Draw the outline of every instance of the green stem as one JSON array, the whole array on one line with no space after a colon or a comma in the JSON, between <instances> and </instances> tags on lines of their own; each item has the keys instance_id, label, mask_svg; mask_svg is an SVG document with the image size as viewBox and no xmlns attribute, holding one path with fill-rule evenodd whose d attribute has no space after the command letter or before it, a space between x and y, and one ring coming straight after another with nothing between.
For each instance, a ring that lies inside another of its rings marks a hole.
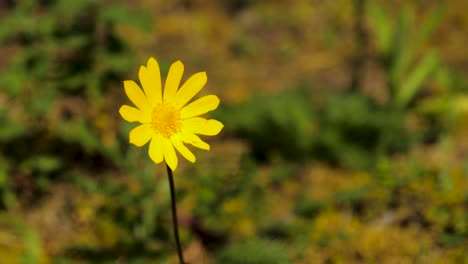
<instances>
[{"instance_id":1,"label":"green stem","mask_svg":"<svg viewBox=\"0 0 468 264\"><path fill-rule=\"evenodd\" d=\"M185 261L184 261L181 247L178 230L178 223L177 214L176 199L174 183L173 177L173 173L169 166L166 163L166 167L169 181L171 196L172 214L173 226L173 230L176 242L179 261L180 264L185 264Z\"/></svg>"}]
</instances>

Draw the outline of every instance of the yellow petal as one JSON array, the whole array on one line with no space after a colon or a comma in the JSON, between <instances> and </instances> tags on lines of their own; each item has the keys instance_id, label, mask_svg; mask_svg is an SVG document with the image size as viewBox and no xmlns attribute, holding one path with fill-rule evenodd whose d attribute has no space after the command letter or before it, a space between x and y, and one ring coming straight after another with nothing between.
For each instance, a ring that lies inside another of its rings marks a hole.
<instances>
[{"instance_id":1,"label":"yellow petal","mask_svg":"<svg viewBox=\"0 0 468 264\"><path fill-rule=\"evenodd\" d=\"M197 160L196 159L194 155L183 143L178 135L173 135L170 139L172 143L175 148L180 153L188 160L193 163Z\"/></svg>"},{"instance_id":2,"label":"yellow petal","mask_svg":"<svg viewBox=\"0 0 468 264\"><path fill-rule=\"evenodd\" d=\"M174 102L177 91L184 71L184 66L181 61L175 61L171 66L169 70L165 84L164 90L164 94L163 98L164 102Z\"/></svg>"},{"instance_id":3,"label":"yellow petal","mask_svg":"<svg viewBox=\"0 0 468 264\"><path fill-rule=\"evenodd\" d=\"M139 147L140 147L146 144L152 137L154 133L153 129L152 129L150 124L143 124L136 127L130 131L129 137L130 143L131 143Z\"/></svg>"},{"instance_id":4,"label":"yellow petal","mask_svg":"<svg viewBox=\"0 0 468 264\"><path fill-rule=\"evenodd\" d=\"M176 153L172 144L170 140L166 138L165 137L162 141L162 147L164 158L167 164L171 169L173 172L177 168L178 160Z\"/></svg>"},{"instance_id":5,"label":"yellow petal","mask_svg":"<svg viewBox=\"0 0 468 264\"><path fill-rule=\"evenodd\" d=\"M186 129L190 131L191 132L193 132L199 129L203 126L204 126L207 121L207 119L200 117L191 117L193 118L189 118L182 121L184 130Z\"/></svg>"},{"instance_id":6,"label":"yellow petal","mask_svg":"<svg viewBox=\"0 0 468 264\"><path fill-rule=\"evenodd\" d=\"M183 120L183 129L191 132L196 134L211 135L215 135L219 133L223 126L219 121L212 119L208 120L204 118L198 117L194 117Z\"/></svg>"},{"instance_id":7,"label":"yellow petal","mask_svg":"<svg viewBox=\"0 0 468 264\"><path fill-rule=\"evenodd\" d=\"M184 131L184 129L179 135L181 139L184 143L187 143L192 145L196 147L201 149L208 150L210 149L210 145L205 142L202 140L196 135L188 131Z\"/></svg>"},{"instance_id":8,"label":"yellow petal","mask_svg":"<svg viewBox=\"0 0 468 264\"><path fill-rule=\"evenodd\" d=\"M161 78L159 65L155 59L151 57L148 61L147 67L141 66L139 73L139 78L144 90L145 94L152 106L154 106L162 101L161 82Z\"/></svg>"},{"instance_id":9,"label":"yellow petal","mask_svg":"<svg viewBox=\"0 0 468 264\"><path fill-rule=\"evenodd\" d=\"M206 72L200 72L191 76L182 86L179 90L176 95L176 106L179 107L179 108L183 106L188 102L203 88L207 81L207 77Z\"/></svg>"},{"instance_id":10,"label":"yellow petal","mask_svg":"<svg viewBox=\"0 0 468 264\"><path fill-rule=\"evenodd\" d=\"M154 134L150 143L149 150L148 152L151 159L157 164L161 163L163 160L163 147L162 149L163 140L166 140L159 134Z\"/></svg>"},{"instance_id":11,"label":"yellow petal","mask_svg":"<svg viewBox=\"0 0 468 264\"><path fill-rule=\"evenodd\" d=\"M217 108L219 104L219 99L217 96L213 95L207 95L193 102L181 109L181 110L180 114L182 119L184 119L200 115L208 112L213 110Z\"/></svg>"},{"instance_id":12,"label":"yellow petal","mask_svg":"<svg viewBox=\"0 0 468 264\"><path fill-rule=\"evenodd\" d=\"M151 116L146 113L144 113L140 110L136 108L127 105L123 105L119 110L119 112L123 119L129 122L134 122L147 123L151 121Z\"/></svg>"},{"instance_id":13,"label":"yellow petal","mask_svg":"<svg viewBox=\"0 0 468 264\"><path fill-rule=\"evenodd\" d=\"M128 97L135 105L139 109L144 112L151 112L152 108L144 93L134 81L128 80L129 81L124 81L124 85L125 91Z\"/></svg>"},{"instance_id":14,"label":"yellow petal","mask_svg":"<svg viewBox=\"0 0 468 264\"><path fill-rule=\"evenodd\" d=\"M217 120L213 119L209 119L211 120L207 120L207 122L199 131L195 131L195 133L203 135L213 136L219 134L222 129L224 126L222 123Z\"/></svg>"},{"instance_id":15,"label":"yellow petal","mask_svg":"<svg viewBox=\"0 0 468 264\"><path fill-rule=\"evenodd\" d=\"M218 135L221 130L224 126L222 123L217 120L213 119L209 119L211 120L206 120L205 124L202 124L204 125L192 131L193 133L207 136L214 136Z\"/></svg>"}]
</instances>

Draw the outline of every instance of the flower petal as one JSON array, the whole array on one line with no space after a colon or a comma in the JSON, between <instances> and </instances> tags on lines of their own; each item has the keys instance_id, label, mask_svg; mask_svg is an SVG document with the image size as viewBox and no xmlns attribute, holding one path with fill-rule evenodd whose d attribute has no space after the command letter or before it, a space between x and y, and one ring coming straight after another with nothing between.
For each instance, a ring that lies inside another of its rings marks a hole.
<instances>
[{"instance_id":1,"label":"flower petal","mask_svg":"<svg viewBox=\"0 0 468 264\"><path fill-rule=\"evenodd\" d=\"M196 127L194 127L192 131L193 133L208 136L215 136L220 133L222 128L223 130L224 125L220 122L219 121L214 119L209 119L211 120L206 120L204 124L200 126ZM186 124L185 122L190 119L192 118L185 120L184 121L184 129ZM190 125L186 128L189 129Z\"/></svg>"},{"instance_id":2,"label":"flower petal","mask_svg":"<svg viewBox=\"0 0 468 264\"><path fill-rule=\"evenodd\" d=\"M183 125L184 129L186 129L196 134L198 134L212 136L219 134L219 133L224 126L222 123L214 119L207 120L203 118L199 117L195 117L183 120Z\"/></svg>"},{"instance_id":3,"label":"flower petal","mask_svg":"<svg viewBox=\"0 0 468 264\"><path fill-rule=\"evenodd\" d=\"M193 132L201 128L207 121L207 119L200 117L191 117L193 118L189 118L182 121L183 123L183 127L184 131L186 129L190 131L191 132Z\"/></svg>"},{"instance_id":4,"label":"flower petal","mask_svg":"<svg viewBox=\"0 0 468 264\"><path fill-rule=\"evenodd\" d=\"M200 72L191 76L182 86L178 91L175 98L177 107L182 107L187 103L203 88L207 81L207 77L206 72Z\"/></svg>"},{"instance_id":5,"label":"flower petal","mask_svg":"<svg viewBox=\"0 0 468 264\"><path fill-rule=\"evenodd\" d=\"M181 110L180 114L182 119L185 119L203 114L213 110L217 108L219 104L219 99L217 96L213 95L207 95L193 102L181 109Z\"/></svg>"},{"instance_id":6,"label":"flower petal","mask_svg":"<svg viewBox=\"0 0 468 264\"><path fill-rule=\"evenodd\" d=\"M164 102L173 102L175 98L184 70L184 66L181 61L175 61L170 67L165 84L163 98Z\"/></svg>"},{"instance_id":7,"label":"flower petal","mask_svg":"<svg viewBox=\"0 0 468 264\"><path fill-rule=\"evenodd\" d=\"M129 138L130 143L131 143L139 147L140 147L146 144L152 137L154 133L153 129L152 129L150 124L143 124L136 127L130 131Z\"/></svg>"},{"instance_id":8,"label":"flower petal","mask_svg":"<svg viewBox=\"0 0 468 264\"><path fill-rule=\"evenodd\" d=\"M184 129L179 135L181 139L184 143L187 143L192 145L196 147L201 149L208 150L210 149L210 145L205 142L202 140L196 135L188 131L184 131Z\"/></svg>"},{"instance_id":9,"label":"flower petal","mask_svg":"<svg viewBox=\"0 0 468 264\"><path fill-rule=\"evenodd\" d=\"M178 135L173 135L170 139L172 143L176 150L180 153L188 160L193 163L197 160L196 159L194 155L183 143Z\"/></svg>"},{"instance_id":10,"label":"flower petal","mask_svg":"<svg viewBox=\"0 0 468 264\"><path fill-rule=\"evenodd\" d=\"M209 119L211 120L207 120L206 124L198 131L195 131L195 133L203 135L212 136L219 134L224 126L222 123L217 120L213 119Z\"/></svg>"},{"instance_id":11,"label":"flower petal","mask_svg":"<svg viewBox=\"0 0 468 264\"><path fill-rule=\"evenodd\" d=\"M154 134L150 143L148 152L151 159L157 164L161 163L163 160L163 147L162 149L163 140L166 140L159 134Z\"/></svg>"},{"instance_id":12,"label":"flower petal","mask_svg":"<svg viewBox=\"0 0 468 264\"><path fill-rule=\"evenodd\" d=\"M162 101L161 83L161 79L160 70L158 63L152 56L148 61L147 67L143 66L140 67L139 76L140 81L147 98L153 107L154 106Z\"/></svg>"},{"instance_id":13,"label":"flower petal","mask_svg":"<svg viewBox=\"0 0 468 264\"><path fill-rule=\"evenodd\" d=\"M165 137L162 141L162 147L164 158L167 164L171 169L173 172L177 168L178 160L176 153L172 144L170 140L166 138Z\"/></svg>"},{"instance_id":14,"label":"flower petal","mask_svg":"<svg viewBox=\"0 0 468 264\"><path fill-rule=\"evenodd\" d=\"M147 123L151 121L151 116L147 114L149 113L144 113L140 110L134 107L128 106L129 105L124 105L120 107L119 112L123 119L129 122L134 122Z\"/></svg>"},{"instance_id":15,"label":"flower petal","mask_svg":"<svg viewBox=\"0 0 468 264\"><path fill-rule=\"evenodd\" d=\"M142 90L139 87L134 81L129 80L125 81L124 80L124 85L125 91L128 97L135 105L139 109L144 112L151 112L152 110L151 104L150 104Z\"/></svg>"}]
</instances>

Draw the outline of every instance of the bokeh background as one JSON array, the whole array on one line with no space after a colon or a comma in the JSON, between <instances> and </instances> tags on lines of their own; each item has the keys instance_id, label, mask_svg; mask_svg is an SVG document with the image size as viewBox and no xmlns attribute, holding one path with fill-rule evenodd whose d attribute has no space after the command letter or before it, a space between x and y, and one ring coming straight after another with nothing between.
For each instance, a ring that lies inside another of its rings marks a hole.
<instances>
[{"instance_id":1,"label":"bokeh background","mask_svg":"<svg viewBox=\"0 0 468 264\"><path fill-rule=\"evenodd\" d=\"M123 121L117 112L120 106L128 103L121 81L129 79L137 80L139 66L152 56L158 59L164 76L172 62L181 59L185 65L184 80L198 71L208 71L208 83L202 94L215 93L221 98L221 107L210 115L226 124L222 134L208 140L213 149L208 152L195 150L198 158L194 165L183 160L175 174L184 255L189 263L257 264L316 263L468 263L468 48L468 2L463 0L380 0L139 0L131 1L103 0L0 0L0 263L177 263L170 212L169 190L164 166L157 166L150 161L146 149L128 145L128 133L134 125Z\"/></svg>"}]
</instances>

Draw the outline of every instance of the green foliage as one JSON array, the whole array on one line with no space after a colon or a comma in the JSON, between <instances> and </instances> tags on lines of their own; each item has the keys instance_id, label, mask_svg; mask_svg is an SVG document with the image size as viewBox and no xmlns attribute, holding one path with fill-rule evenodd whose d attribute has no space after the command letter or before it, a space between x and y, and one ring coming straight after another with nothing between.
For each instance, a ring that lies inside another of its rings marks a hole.
<instances>
[{"instance_id":1,"label":"green foliage","mask_svg":"<svg viewBox=\"0 0 468 264\"><path fill-rule=\"evenodd\" d=\"M281 155L285 159L296 160L311 157L350 168L360 169L373 167L375 160L367 158L407 151L416 140L433 136L434 131L421 129L417 130L407 128L407 119L411 113L407 108L416 97L431 74L442 69L436 52L427 53L422 59L418 60L419 51L442 17L444 6L440 6L431 14L425 17L419 33L415 35L413 23L414 10L408 7L400 15L397 23L393 23L384 8L376 3L372 3L369 8L376 34L378 47L390 90L390 100L385 104L376 104L369 98L359 93L338 93L327 98L323 104L313 104L312 95L303 89L285 92L269 96L264 95L256 96L241 104L223 108L215 116L222 120L231 120L226 125L226 129L249 142L254 156L260 160L270 160L276 155Z\"/></svg>"},{"instance_id":2,"label":"green foliage","mask_svg":"<svg viewBox=\"0 0 468 264\"><path fill-rule=\"evenodd\" d=\"M312 200L305 198L299 200L294 209L295 214L302 217L307 218L313 218L324 208L325 204L324 202L320 201Z\"/></svg>"},{"instance_id":3,"label":"green foliage","mask_svg":"<svg viewBox=\"0 0 468 264\"><path fill-rule=\"evenodd\" d=\"M260 184L256 181L255 176L257 172L256 164L247 156L241 159L239 166L239 171L235 173L228 173L220 169L216 169L210 170L210 173L202 172L197 173L196 179L192 180L191 184L188 189L195 189L199 190L196 194L191 194L196 203L192 213L196 219L203 219L203 223L213 227L216 232L224 233L230 230L233 232L237 231L240 233L244 232L243 227L236 226L236 221L248 215L256 217L266 212L266 208L262 207L265 203L265 194Z\"/></svg>"},{"instance_id":4,"label":"green foliage","mask_svg":"<svg viewBox=\"0 0 468 264\"><path fill-rule=\"evenodd\" d=\"M415 14L415 10L409 6L405 7L394 21L381 4L373 1L369 3L369 14L376 37L377 46L384 70L387 76L387 80L392 103L399 107L406 108L413 100L423 87L424 84L439 66L439 60L438 55L434 52L428 52L425 54L421 52L423 44L433 32L436 28L444 14L445 7L444 3L440 4L432 13L426 16L418 27L414 27Z\"/></svg>"},{"instance_id":5,"label":"green foliage","mask_svg":"<svg viewBox=\"0 0 468 264\"><path fill-rule=\"evenodd\" d=\"M283 264L290 263L287 255L282 245L276 242L268 240L249 240L243 242L233 243L221 251L218 258L219 263L233 264L237 264L241 263L246 264Z\"/></svg>"},{"instance_id":6,"label":"green foliage","mask_svg":"<svg viewBox=\"0 0 468 264\"><path fill-rule=\"evenodd\" d=\"M1 95L7 97L7 103L0 108L0 120L3 125L0 134L0 156L5 156L13 168L19 169L25 173L40 176L44 180L54 174L60 174L71 166L70 162L78 156L85 164L97 159L112 159L117 156L102 148L101 136L102 132L98 129L96 117L108 103L103 102L104 96L110 87L120 82L132 65L131 53L125 41L115 30L118 25L127 24L130 13L124 5L105 5L97 1L37 1L29 0L15 3L0 24L0 41L3 45L17 48L20 51L8 57L6 68L0 74ZM144 14L131 20L133 24L144 24L146 20ZM86 99L93 100L86 103Z\"/></svg>"},{"instance_id":7,"label":"green foliage","mask_svg":"<svg viewBox=\"0 0 468 264\"><path fill-rule=\"evenodd\" d=\"M397 94L395 99L398 105L407 105L411 100L417 93L423 83L434 70L437 65L438 61L437 56L433 53L429 53L423 58L409 75L408 79L402 84L398 93Z\"/></svg>"},{"instance_id":8,"label":"green foliage","mask_svg":"<svg viewBox=\"0 0 468 264\"><path fill-rule=\"evenodd\" d=\"M269 96L265 95L255 96L243 104L223 107L213 115L220 120L230 120L226 124L226 129L238 135L247 139L251 145L253 153L258 159L263 160L270 159L273 155L278 154L282 155L285 159L294 160L305 158L311 142L310 134L314 115L312 111L305 90L295 90Z\"/></svg>"},{"instance_id":9,"label":"green foliage","mask_svg":"<svg viewBox=\"0 0 468 264\"><path fill-rule=\"evenodd\" d=\"M106 108L113 107L109 96L114 93L109 89L119 84L133 66L132 53L127 41L116 29L121 26L148 28L149 23L145 12L136 16L126 5L118 4L110 5L100 1L37 1L29 0L15 2L1 19L0 28L0 41L4 47L13 47L19 51L7 56L5 68L0 74L0 97L6 98L6 103L0 107L0 120L2 127L0 134L0 188L2 207L13 208L20 202L32 206L37 205L40 198L61 181L70 181L93 196L105 201L94 205L99 212L94 223L97 232L106 236L96 248L119 251L119 245L142 244L146 247L155 241L150 239L156 233L155 221L166 207L151 203L154 192L154 179L140 178L141 185L147 187L142 193L134 194L126 184L103 180L97 183L83 175L90 169L95 175L111 167L127 168L124 157L133 155L122 146L118 133L110 133L102 128L112 126L108 119L102 117ZM87 255L105 259L103 254L75 245L74 250L82 254L78 259ZM24 263L40 263L35 251L27 249ZM24 234L29 248L39 241L37 236ZM108 144L102 143L108 136L116 138ZM113 124L116 131L120 128Z\"/></svg>"},{"instance_id":10,"label":"green foliage","mask_svg":"<svg viewBox=\"0 0 468 264\"><path fill-rule=\"evenodd\" d=\"M253 5L258 1L256 0L223 0L221 1L220 1L225 8L231 13L236 13L241 11Z\"/></svg>"},{"instance_id":11,"label":"green foliage","mask_svg":"<svg viewBox=\"0 0 468 264\"><path fill-rule=\"evenodd\" d=\"M330 96L321 104L313 104L311 97L300 90L295 90L270 96L259 96L239 105L223 107L215 116L221 120L231 120L226 125L226 129L249 142L254 156L260 160L270 160L277 155L287 160L303 160L311 157L315 159L350 168L371 168L374 162L367 157L394 153L407 150L410 145L419 136L417 131L409 131L405 126L405 113L398 109L387 106L376 105L367 97L359 94L345 93L338 93Z\"/></svg>"},{"instance_id":12,"label":"green foliage","mask_svg":"<svg viewBox=\"0 0 468 264\"><path fill-rule=\"evenodd\" d=\"M373 160L368 159L369 156L376 156L407 150L411 140L410 132L405 129L405 114L396 109L388 107L384 107L374 104L369 98L358 94L344 93L331 96L330 98L320 111L320 130L313 146L313 152L315 156L320 157L333 163L352 168L368 168L372 167Z\"/></svg>"}]
</instances>

